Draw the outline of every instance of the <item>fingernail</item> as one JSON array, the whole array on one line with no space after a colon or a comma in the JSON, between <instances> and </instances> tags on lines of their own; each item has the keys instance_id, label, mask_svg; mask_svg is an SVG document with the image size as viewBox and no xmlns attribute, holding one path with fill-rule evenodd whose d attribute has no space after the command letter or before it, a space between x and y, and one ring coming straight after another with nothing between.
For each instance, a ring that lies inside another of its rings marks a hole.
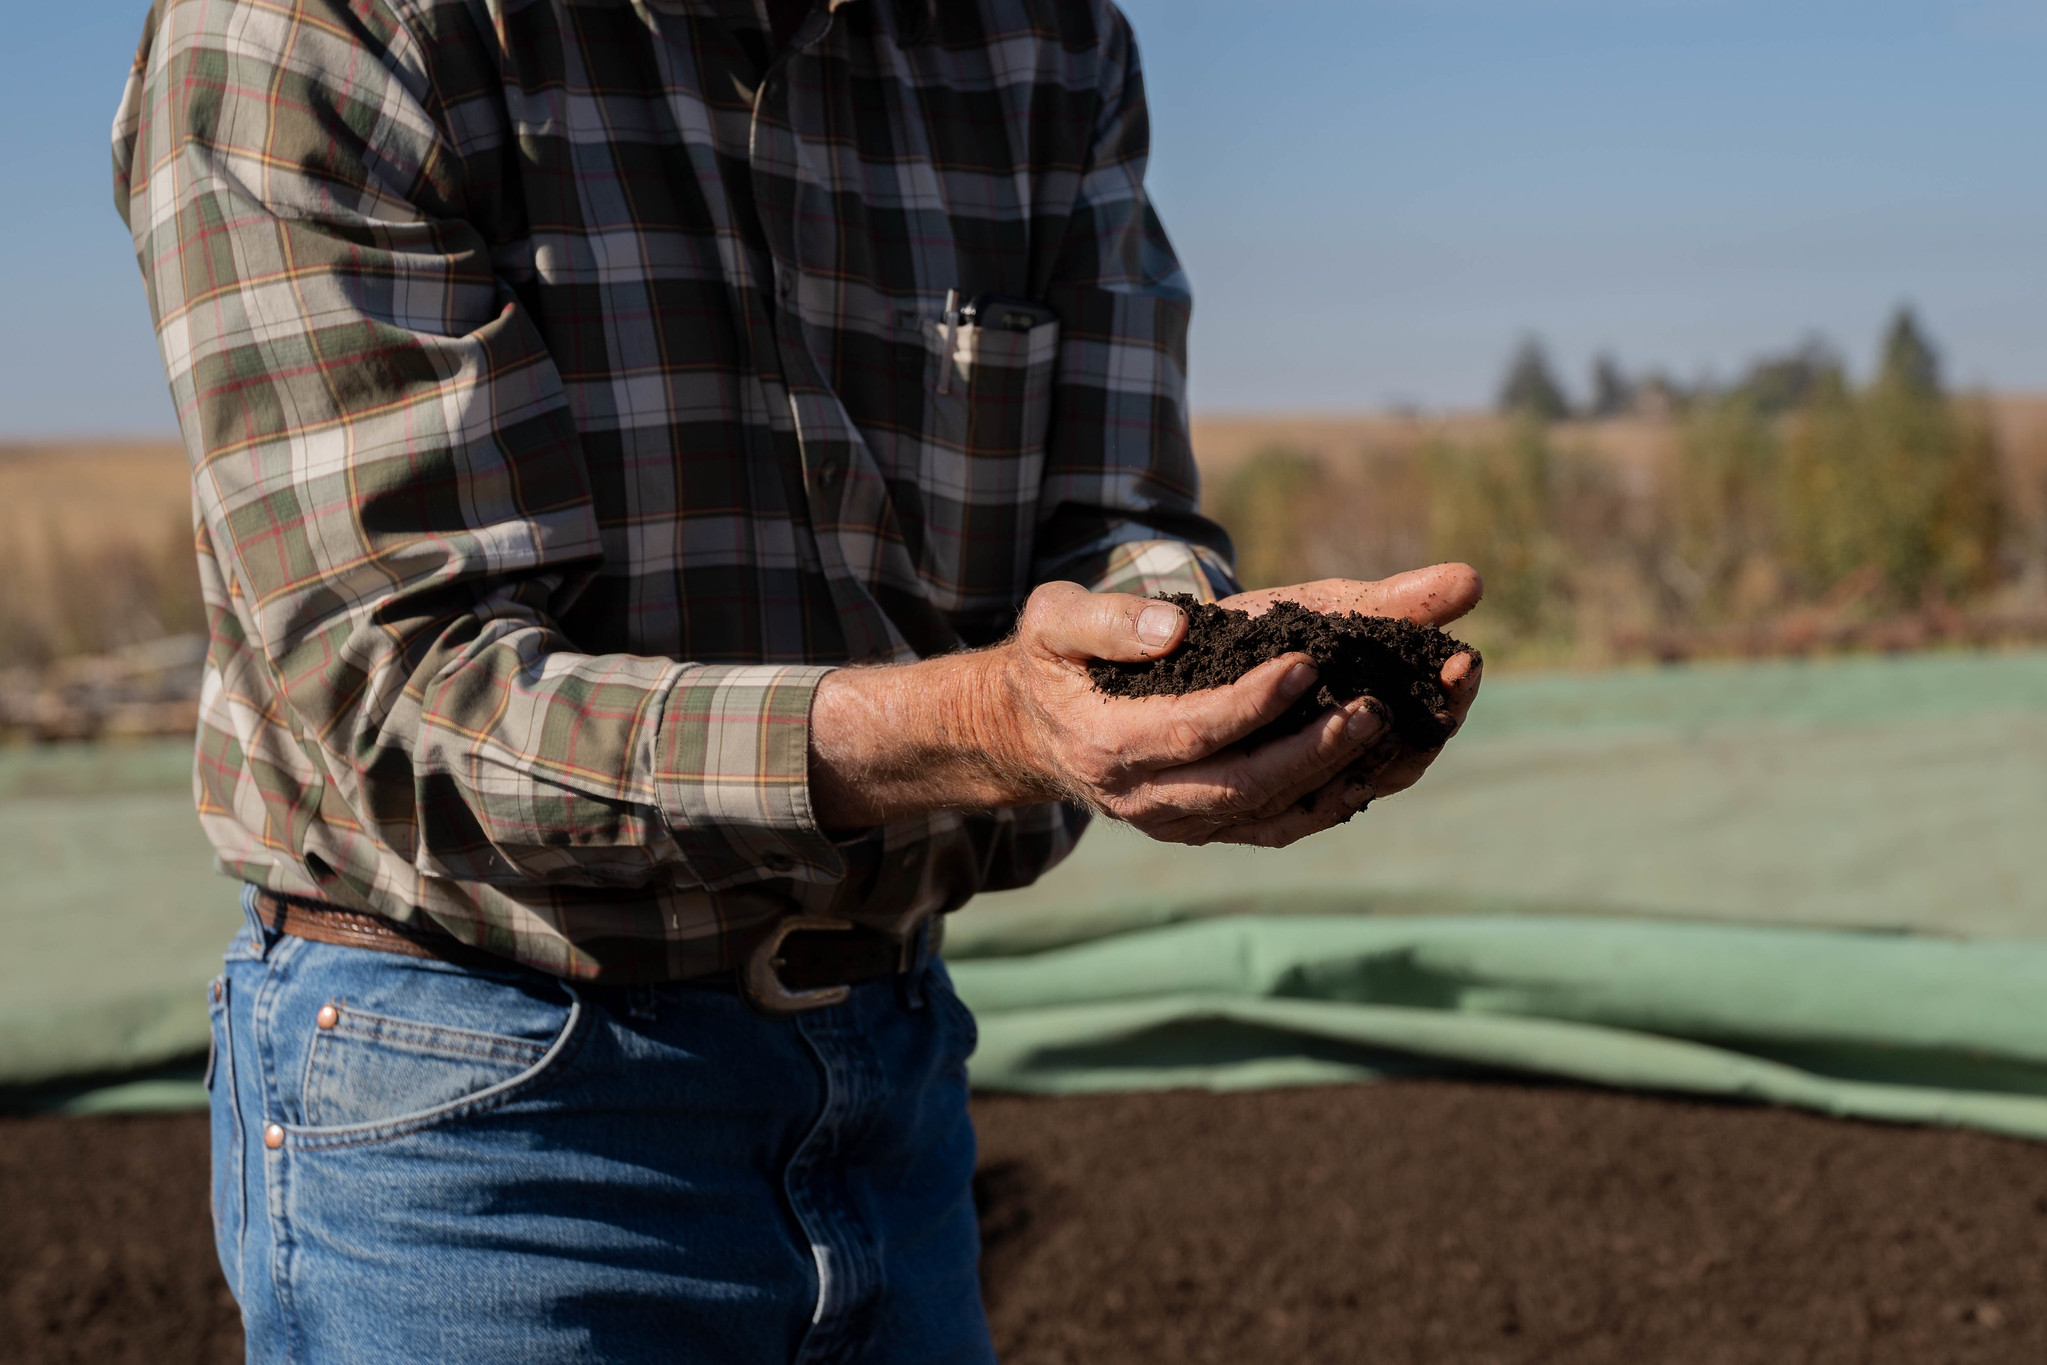
<instances>
[{"instance_id":1,"label":"fingernail","mask_svg":"<svg viewBox=\"0 0 2047 1365\"><path fill-rule=\"evenodd\" d=\"M1289 698L1295 698L1305 693L1317 678L1316 670L1308 664L1296 664L1289 671L1280 684L1281 694Z\"/></svg>"},{"instance_id":2,"label":"fingernail","mask_svg":"<svg viewBox=\"0 0 2047 1365\"><path fill-rule=\"evenodd\" d=\"M1144 644L1155 647L1162 647L1172 638L1178 628L1181 614L1178 608L1165 604L1155 604L1143 609L1136 622L1137 635Z\"/></svg>"},{"instance_id":3,"label":"fingernail","mask_svg":"<svg viewBox=\"0 0 2047 1365\"><path fill-rule=\"evenodd\" d=\"M1346 725L1346 733L1351 740L1361 742L1376 738L1385 729L1385 723L1376 710L1365 705L1350 716Z\"/></svg>"}]
</instances>

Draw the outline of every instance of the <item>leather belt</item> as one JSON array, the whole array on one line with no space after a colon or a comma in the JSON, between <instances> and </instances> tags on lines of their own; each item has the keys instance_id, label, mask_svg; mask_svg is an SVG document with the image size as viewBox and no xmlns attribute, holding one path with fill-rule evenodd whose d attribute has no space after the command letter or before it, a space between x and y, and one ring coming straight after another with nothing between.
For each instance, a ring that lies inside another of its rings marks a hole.
<instances>
[{"instance_id":1,"label":"leather belt","mask_svg":"<svg viewBox=\"0 0 2047 1365\"><path fill-rule=\"evenodd\" d=\"M508 966L506 960L466 944L439 929L399 924L392 920L315 900L259 890L254 898L258 916L273 932L319 942L473 966Z\"/></svg>"},{"instance_id":2,"label":"leather belt","mask_svg":"<svg viewBox=\"0 0 2047 1365\"><path fill-rule=\"evenodd\" d=\"M854 984L916 970L937 947L937 921L925 919L911 935L901 938L835 917L796 915L766 924L739 960L736 985L743 997L766 1014L787 1014L834 1005L847 998ZM410 925L311 899L258 890L254 900L260 920L274 932L324 943L497 970L516 967L509 959L468 945L439 929Z\"/></svg>"}]
</instances>

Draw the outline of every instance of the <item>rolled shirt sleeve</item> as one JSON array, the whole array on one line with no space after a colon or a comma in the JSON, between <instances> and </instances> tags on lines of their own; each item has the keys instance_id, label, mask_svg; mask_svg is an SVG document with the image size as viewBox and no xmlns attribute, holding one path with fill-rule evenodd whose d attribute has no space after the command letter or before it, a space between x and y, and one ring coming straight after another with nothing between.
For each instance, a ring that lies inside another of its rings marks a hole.
<instances>
[{"instance_id":1,"label":"rolled shirt sleeve","mask_svg":"<svg viewBox=\"0 0 2047 1365\"><path fill-rule=\"evenodd\" d=\"M821 831L811 805L808 776L810 707L816 687L829 668L815 666L711 665L689 669L678 681L664 711L657 744L658 802L679 842L681 855L702 883L714 888L771 875L826 882L844 872L837 845Z\"/></svg>"}]
</instances>

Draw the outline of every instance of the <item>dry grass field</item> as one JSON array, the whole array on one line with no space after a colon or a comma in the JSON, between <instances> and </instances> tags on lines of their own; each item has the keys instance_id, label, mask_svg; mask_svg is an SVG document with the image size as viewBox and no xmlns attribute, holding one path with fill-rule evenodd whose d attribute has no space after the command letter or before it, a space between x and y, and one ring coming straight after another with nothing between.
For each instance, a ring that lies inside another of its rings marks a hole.
<instances>
[{"instance_id":1,"label":"dry grass field","mask_svg":"<svg viewBox=\"0 0 2047 1365\"><path fill-rule=\"evenodd\" d=\"M1252 586L1332 576L1370 578L1433 559L1468 559L1487 575L1488 600L1464 630L1494 661L1595 666L1621 658L1886 649L2038 638L2047 631L2047 395L1937 395L1877 386L1835 389L1790 410L1763 409L1740 391L1695 401L1666 415L1538 423L1486 415L1202 415L1193 426L1210 510L1236 537L1240 571Z\"/></svg>"},{"instance_id":2,"label":"dry grass field","mask_svg":"<svg viewBox=\"0 0 2047 1365\"><path fill-rule=\"evenodd\" d=\"M190 498L187 463L182 445L172 441L118 443L0 445L0 544L33 560L48 554L53 545L82 553L116 544L153 544L171 528L182 536L189 521Z\"/></svg>"},{"instance_id":3,"label":"dry grass field","mask_svg":"<svg viewBox=\"0 0 2047 1365\"><path fill-rule=\"evenodd\" d=\"M1252 456L1278 448L1306 453L1335 467L1381 458L1412 458L1434 444L1469 445L1502 438L1508 423L1492 414L1411 415L1368 413L1364 414L1208 414L1193 418L1192 437L1204 476L1211 486L1235 473ZM1571 421L1554 424L1553 432L1559 444L1588 449L1624 470L1654 470L1670 460L1678 436L1675 424L1663 419L1629 417L1592 421Z\"/></svg>"},{"instance_id":4,"label":"dry grass field","mask_svg":"<svg viewBox=\"0 0 2047 1365\"><path fill-rule=\"evenodd\" d=\"M1212 486L1238 470L1252 456L1274 449L1298 450L1336 468L1382 457L1411 458L1435 443L1466 445L1502 439L1508 423L1492 414L1401 415L1395 414L1214 414L1197 415L1192 422L1193 442L1206 480ZM1551 430L1556 447L1587 451L1636 477L1652 477L1670 467L1682 433L1675 422L1662 418L1627 417L1559 422ZM2047 489L2047 393L1994 395L1982 399L2016 488Z\"/></svg>"},{"instance_id":5,"label":"dry grass field","mask_svg":"<svg viewBox=\"0 0 2047 1365\"><path fill-rule=\"evenodd\" d=\"M1472 626L1475 638L1505 659L1597 663L1660 632L1743 627L1824 602L1857 604L1854 573L1801 589L1767 564L1706 562L1741 550L1719 542L1748 532L1712 504L1729 496L1706 451L1708 485L1700 486L1702 436L1697 419L1638 417L1553 422L1532 447L1509 421L1489 414L1216 414L1197 416L1192 429L1210 508L1236 535L1247 580L1272 582L1330 575L1373 576L1439 557L1468 557L1485 569L1493 591ZM191 573L187 465L181 446L165 442L0 445L0 670L42 669L57 659L114 650L202 625ZM2005 605L2047 597L2047 394L1961 398L1995 449L1999 563L1973 596ZM1713 542L1686 559L1655 555L1687 534ZM1685 579L1698 563L1726 581L1702 587ZM1685 529L1695 512L1712 524Z\"/></svg>"},{"instance_id":6,"label":"dry grass field","mask_svg":"<svg viewBox=\"0 0 2047 1365\"><path fill-rule=\"evenodd\" d=\"M189 477L183 449L174 443L0 445L0 583L0 669L39 668L58 658L103 652L197 629L203 622L192 565Z\"/></svg>"}]
</instances>

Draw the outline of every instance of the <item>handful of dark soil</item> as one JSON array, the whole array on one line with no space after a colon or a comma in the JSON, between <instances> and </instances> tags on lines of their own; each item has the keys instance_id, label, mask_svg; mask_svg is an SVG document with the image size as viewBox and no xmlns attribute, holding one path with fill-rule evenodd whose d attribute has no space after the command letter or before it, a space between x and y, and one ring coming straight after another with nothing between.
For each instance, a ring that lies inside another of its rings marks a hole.
<instances>
[{"instance_id":1,"label":"handful of dark soil","mask_svg":"<svg viewBox=\"0 0 2047 1365\"><path fill-rule=\"evenodd\" d=\"M1436 718L1448 705L1440 679L1442 667L1459 652L1471 655L1475 667L1480 661L1479 651L1438 629L1395 618L1321 614L1294 602L1280 601L1260 616L1197 602L1187 593L1162 598L1182 608L1189 620L1183 644L1170 655L1140 663L1096 661L1089 665L1090 678L1101 692L1123 697L1177 695L1231 684L1262 662L1287 653L1305 653L1315 662L1320 685L1246 742L1254 744L1297 731L1323 712L1364 694L1386 706L1394 734L1416 748L1430 748L1447 738L1447 728Z\"/></svg>"}]
</instances>

